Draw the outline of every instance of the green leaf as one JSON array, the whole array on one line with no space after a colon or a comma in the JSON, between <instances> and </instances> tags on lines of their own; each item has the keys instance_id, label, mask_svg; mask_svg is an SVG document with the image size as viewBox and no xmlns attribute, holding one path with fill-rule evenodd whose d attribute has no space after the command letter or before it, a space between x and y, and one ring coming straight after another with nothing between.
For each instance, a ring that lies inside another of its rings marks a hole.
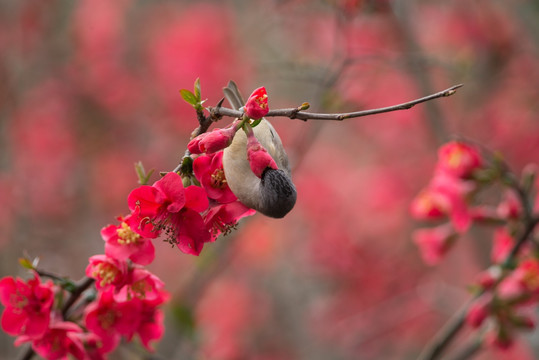
<instances>
[{"instance_id":1,"label":"green leaf","mask_svg":"<svg viewBox=\"0 0 539 360\"><path fill-rule=\"evenodd\" d=\"M143 165L141 161L138 162L134 164L135 170L137 174L139 184L143 185L147 185L150 179L150 178L154 171L154 169L150 170L147 174L146 172Z\"/></svg>"},{"instance_id":2,"label":"green leaf","mask_svg":"<svg viewBox=\"0 0 539 360\"><path fill-rule=\"evenodd\" d=\"M72 280L65 278L60 282L60 286L64 289L70 292L72 292L76 291L77 287L75 283Z\"/></svg>"},{"instance_id":3,"label":"green leaf","mask_svg":"<svg viewBox=\"0 0 539 360\"><path fill-rule=\"evenodd\" d=\"M199 102L199 99L190 91L186 89L181 89L180 92L180 94L185 101L195 107L196 107Z\"/></svg>"},{"instance_id":4,"label":"green leaf","mask_svg":"<svg viewBox=\"0 0 539 360\"><path fill-rule=\"evenodd\" d=\"M189 156L184 156L183 160L182 158L182 163L180 167L180 174L183 175L189 176L190 175L193 173L193 159Z\"/></svg>"},{"instance_id":5,"label":"green leaf","mask_svg":"<svg viewBox=\"0 0 539 360\"><path fill-rule=\"evenodd\" d=\"M29 259L25 258L19 258L18 260L20 265L25 268L28 269L33 270L34 268L33 264L32 263Z\"/></svg>"},{"instance_id":6,"label":"green leaf","mask_svg":"<svg viewBox=\"0 0 539 360\"><path fill-rule=\"evenodd\" d=\"M194 87L194 93L195 97L197 100L197 102L200 102L201 98L201 91L200 78L198 78L195 80Z\"/></svg>"}]
</instances>

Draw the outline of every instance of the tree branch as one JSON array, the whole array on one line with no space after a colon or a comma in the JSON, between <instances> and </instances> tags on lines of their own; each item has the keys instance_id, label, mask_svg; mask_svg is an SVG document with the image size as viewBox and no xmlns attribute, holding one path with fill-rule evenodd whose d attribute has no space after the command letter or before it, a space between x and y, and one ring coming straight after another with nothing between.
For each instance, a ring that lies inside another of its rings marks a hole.
<instances>
[{"instance_id":1,"label":"tree branch","mask_svg":"<svg viewBox=\"0 0 539 360\"><path fill-rule=\"evenodd\" d=\"M329 120L340 121L351 118L355 118L389 112L401 110L409 109L418 104L439 98L453 95L457 89L463 86L463 84L458 84L447 89L424 97L407 102L391 106L354 112L337 114L327 113L314 113L302 111L297 108L291 108L274 110L270 110L266 116L267 117L287 117L291 119L310 120ZM212 113L217 115L235 117L240 117L244 114L242 111L221 107L209 107L208 110Z\"/></svg>"},{"instance_id":2,"label":"tree branch","mask_svg":"<svg viewBox=\"0 0 539 360\"><path fill-rule=\"evenodd\" d=\"M418 358L421 360L433 360L438 359L447 346L448 346L464 325L466 316L470 306L474 301L484 293L484 291L482 291L477 294L456 313L431 341L425 348ZM507 266L513 262L519 250L532 233L534 229L539 222L539 218L532 218L527 221L523 231L513 246L509 254L502 263L502 266Z\"/></svg>"}]
</instances>

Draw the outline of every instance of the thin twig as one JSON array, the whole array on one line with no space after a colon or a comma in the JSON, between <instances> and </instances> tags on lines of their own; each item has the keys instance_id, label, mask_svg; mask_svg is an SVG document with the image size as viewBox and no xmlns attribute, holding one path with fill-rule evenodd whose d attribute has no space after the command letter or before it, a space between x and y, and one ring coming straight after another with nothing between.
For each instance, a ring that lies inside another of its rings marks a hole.
<instances>
[{"instance_id":1,"label":"thin twig","mask_svg":"<svg viewBox=\"0 0 539 360\"><path fill-rule=\"evenodd\" d=\"M77 282L75 289L71 292L69 297L62 308L62 315L65 320L67 313L73 304L79 299L80 295L94 283L94 278L85 277Z\"/></svg>"},{"instance_id":2,"label":"thin twig","mask_svg":"<svg viewBox=\"0 0 539 360\"><path fill-rule=\"evenodd\" d=\"M479 336L466 345L465 347L454 356L450 359L453 360L465 360L469 359L475 355L478 351L482 349L483 343L482 337L480 336Z\"/></svg>"},{"instance_id":3,"label":"thin twig","mask_svg":"<svg viewBox=\"0 0 539 360\"><path fill-rule=\"evenodd\" d=\"M274 110L270 110L266 116L267 117L287 117L291 119L310 120L326 120L341 121L346 119L355 118L389 112L401 110L409 109L418 104L439 98L453 95L457 89L463 86L463 84L458 84L447 89L424 97L407 102L391 106L354 112L337 114L329 113L314 113L303 111L298 111L298 108L291 108ZM224 116L239 117L243 115L242 111L221 107L209 107L208 110L213 113Z\"/></svg>"},{"instance_id":4,"label":"thin twig","mask_svg":"<svg viewBox=\"0 0 539 360\"><path fill-rule=\"evenodd\" d=\"M30 345L25 352L22 355L20 359L23 360L31 360L35 354L35 353L32 347Z\"/></svg>"}]
</instances>

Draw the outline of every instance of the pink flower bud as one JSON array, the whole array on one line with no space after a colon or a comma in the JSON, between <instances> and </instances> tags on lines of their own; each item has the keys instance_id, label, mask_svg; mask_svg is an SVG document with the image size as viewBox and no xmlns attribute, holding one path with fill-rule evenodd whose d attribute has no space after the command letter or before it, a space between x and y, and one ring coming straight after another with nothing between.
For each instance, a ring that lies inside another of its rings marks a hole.
<instances>
[{"instance_id":1,"label":"pink flower bud","mask_svg":"<svg viewBox=\"0 0 539 360\"><path fill-rule=\"evenodd\" d=\"M271 156L263 146L261 145L252 132L248 135L247 152L247 157L252 171L257 177L261 178L264 171L268 168L274 169L278 169L277 165Z\"/></svg>"},{"instance_id":2,"label":"pink flower bud","mask_svg":"<svg viewBox=\"0 0 539 360\"><path fill-rule=\"evenodd\" d=\"M522 206L516 194L512 191L508 191L505 195L504 200L499 204L497 208L497 212L499 216L505 219L518 219L522 212Z\"/></svg>"},{"instance_id":3,"label":"pink flower bud","mask_svg":"<svg viewBox=\"0 0 539 360\"><path fill-rule=\"evenodd\" d=\"M201 154L203 151L200 150L200 142L210 133L204 133L197 136L190 141L187 146L188 149L191 154Z\"/></svg>"},{"instance_id":4,"label":"pink flower bud","mask_svg":"<svg viewBox=\"0 0 539 360\"><path fill-rule=\"evenodd\" d=\"M221 150L227 147L231 144L234 137L237 131L237 127L236 126L238 122L234 122L230 127L222 129L215 129L208 133L204 133L199 135L191 140L188 144L188 150L193 154L199 154L203 153L212 154Z\"/></svg>"},{"instance_id":5,"label":"pink flower bud","mask_svg":"<svg viewBox=\"0 0 539 360\"><path fill-rule=\"evenodd\" d=\"M466 321L471 327L476 328L482 325L483 321L488 317L489 313L490 298L481 298L476 302L471 305L467 313L466 317Z\"/></svg>"},{"instance_id":6,"label":"pink flower bud","mask_svg":"<svg viewBox=\"0 0 539 360\"><path fill-rule=\"evenodd\" d=\"M228 128L222 129L216 129L211 132L199 142L199 149L203 152L208 154L212 154L221 150L227 147L231 144L234 137L237 131L236 126L233 126Z\"/></svg>"},{"instance_id":7,"label":"pink flower bud","mask_svg":"<svg viewBox=\"0 0 539 360\"><path fill-rule=\"evenodd\" d=\"M245 105L245 114L250 118L255 119L259 119L266 115L269 111L268 102L268 98L265 87L260 87L253 92L249 97Z\"/></svg>"},{"instance_id":8,"label":"pink flower bud","mask_svg":"<svg viewBox=\"0 0 539 360\"><path fill-rule=\"evenodd\" d=\"M492 266L479 274L476 279L477 284L486 290L492 288L499 280L502 274L502 269L498 266Z\"/></svg>"}]
</instances>

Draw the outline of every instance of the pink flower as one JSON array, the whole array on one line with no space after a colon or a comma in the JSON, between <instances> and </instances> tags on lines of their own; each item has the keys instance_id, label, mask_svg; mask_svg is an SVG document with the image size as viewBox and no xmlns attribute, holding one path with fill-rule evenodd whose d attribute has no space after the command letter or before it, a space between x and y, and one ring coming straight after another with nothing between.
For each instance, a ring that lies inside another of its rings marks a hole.
<instances>
[{"instance_id":1,"label":"pink flower","mask_svg":"<svg viewBox=\"0 0 539 360\"><path fill-rule=\"evenodd\" d=\"M254 119L259 119L265 116L269 111L268 102L268 98L265 87L261 87L253 91L253 92L249 97L245 105L245 113L249 118Z\"/></svg>"},{"instance_id":2,"label":"pink flower","mask_svg":"<svg viewBox=\"0 0 539 360\"><path fill-rule=\"evenodd\" d=\"M96 288L99 290L104 290L111 288L119 289L126 283L127 269L127 264L124 260L120 260L104 255L95 255L89 258L89 264L86 269L86 274L87 276L96 280Z\"/></svg>"},{"instance_id":3,"label":"pink flower","mask_svg":"<svg viewBox=\"0 0 539 360\"><path fill-rule=\"evenodd\" d=\"M500 283L497 289L500 298L517 303L525 303L537 298L539 294L539 260L531 258L521 262L515 270Z\"/></svg>"},{"instance_id":4,"label":"pink flower","mask_svg":"<svg viewBox=\"0 0 539 360\"><path fill-rule=\"evenodd\" d=\"M115 299L118 301L127 301L136 298L141 299L152 300L160 296L160 291L164 288L164 283L156 276L146 269L138 267L133 267L129 271L125 285L121 288L117 294L115 294Z\"/></svg>"},{"instance_id":5,"label":"pink flower","mask_svg":"<svg viewBox=\"0 0 539 360\"><path fill-rule=\"evenodd\" d=\"M432 228L415 230L412 235L414 242L420 247L421 255L425 263L429 265L434 265L440 262L444 255L446 254L453 244L455 239L456 233L449 224L445 224Z\"/></svg>"},{"instance_id":6,"label":"pink flower","mask_svg":"<svg viewBox=\"0 0 539 360\"><path fill-rule=\"evenodd\" d=\"M204 133L196 137L189 142L188 146L188 150L193 154L199 154L203 153L212 154L221 150L227 147L231 144L236 133L238 129L236 125L237 125L238 121L235 121L230 127L222 129L215 129L208 133Z\"/></svg>"},{"instance_id":7,"label":"pink flower","mask_svg":"<svg viewBox=\"0 0 539 360\"><path fill-rule=\"evenodd\" d=\"M13 277L5 277L0 280L0 301L5 307L1 320L2 329L7 333L11 335L23 335L32 338L40 337L46 332L49 325L51 308L54 300L54 288L52 282L42 283L37 273L34 273L34 278L25 282L17 277L16 281Z\"/></svg>"},{"instance_id":8,"label":"pink flower","mask_svg":"<svg viewBox=\"0 0 539 360\"><path fill-rule=\"evenodd\" d=\"M458 178L466 178L470 176L472 172L482 166L482 160L479 152L477 148L467 143L456 141L452 141L440 147L438 154L438 158L437 172Z\"/></svg>"},{"instance_id":9,"label":"pink flower","mask_svg":"<svg viewBox=\"0 0 539 360\"><path fill-rule=\"evenodd\" d=\"M139 301L116 301L112 290L108 290L99 293L99 298L87 306L85 310L84 320L86 328L97 335L101 338L111 340L107 347L112 348L117 346L121 335L129 334L137 324L141 306Z\"/></svg>"},{"instance_id":10,"label":"pink flower","mask_svg":"<svg viewBox=\"0 0 539 360\"><path fill-rule=\"evenodd\" d=\"M210 234L206 229L200 213L208 208L208 201L205 190L196 186L190 186L184 189L181 177L176 173L170 172L151 186L142 186L134 190L129 194L128 201L129 207L138 218L140 226L140 233L150 237L157 237L163 229L166 233L171 244L176 244L181 251L195 255L199 255L205 242L210 241ZM149 223L154 227L149 230L145 229Z\"/></svg>"},{"instance_id":11,"label":"pink flower","mask_svg":"<svg viewBox=\"0 0 539 360\"><path fill-rule=\"evenodd\" d=\"M137 333L144 347L149 351L153 351L153 348L150 344L150 342L160 339L164 333L164 324L163 326L164 316L162 311L159 307L165 302L168 301L168 293L161 292L159 296L151 300L137 300L140 304L137 322L132 325L130 333L126 335L128 341L131 341L134 335Z\"/></svg>"},{"instance_id":12,"label":"pink flower","mask_svg":"<svg viewBox=\"0 0 539 360\"><path fill-rule=\"evenodd\" d=\"M277 165L271 156L264 147L263 147L255 136L252 129L247 136L248 137L247 146L247 157L252 171L257 177L261 178L265 170L269 168L274 169L278 169Z\"/></svg>"},{"instance_id":13,"label":"pink flower","mask_svg":"<svg viewBox=\"0 0 539 360\"><path fill-rule=\"evenodd\" d=\"M428 188L421 191L414 199L411 204L410 210L412 215L417 219L423 220L438 219L446 216L450 208L449 202L446 196L429 188Z\"/></svg>"},{"instance_id":14,"label":"pink flower","mask_svg":"<svg viewBox=\"0 0 539 360\"><path fill-rule=\"evenodd\" d=\"M491 259L493 263L502 263L506 258L509 254L514 244L514 240L508 232L506 228L498 228L494 233L493 245L491 251Z\"/></svg>"},{"instance_id":15,"label":"pink flower","mask_svg":"<svg viewBox=\"0 0 539 360\"><path fill-rule=\"evenodd\" d=\"M208 197L217 201L220 203L228 203L237 200L236 196L232 192L228 186L223 167L223 152L219 152L213 155L200 156L194 160L193 166L193 170L196 177L200 182Z\"/></svg>"},{"instance_id":16,"label":"pink flower","mask_svg":"<svg viewBox=\"0 0 539 360\"><path fill-rule=\"evenodd\" d=\"M15 341L15 345L18 346L26 342L32 341L32 347L35 352L44 358L52 360L59 359L68 359L68 355L72 356L76 359L83 360L87 359L86 352L82 341L80 335L83 331L79 326L72 322L60 321L53 321L45 333L41 337L33 339L27 336L21 336Z\"/></svg>"},{"instance_id":17,"label":"pink flower","mask_svg":"<svg viewBox=\"0 0 539 360\"><path fill-rule=\"evenodd\" d=\"M210 207L209 211L204 216L204 221L205 225L211 234L211 241L214 241L222 233L226 234L234 228L240 218L253 215L257 212L256 211L247 207L239 201L235 201L227 204L216 204Z\"/></svg>"},{"instance_id":18,"label":"pink flower","mask_svg":"<svg viewBox=\"0 0 539 360\"><path fill-rule=\"evenodd\" d=\"M429 189L440 196L445 198L445 203L448 207L448 215L455 229L460 233L466 232L471 225L472 221L472 215L468 206L468 197L475 188L474 184L469 181L465 181L449 176L446 174L439 173L434 177L429 185Z\"/></svg>"},{"instance_id":19,"label":"pink flower","mask_svg":"<svg viewBox=\"0 0 539 360\"><path fill-rule=\"evenodd\" d=\"M119 216L120 225L110 225L101 229L101 235L105 242L105 254L110 257L123 261L129 259L135 263L142 265L148 265L154 260L155 254L155 250L151 240L140 235L136 230L139 224L136 216L130 215L123 218Z\"/></svg>"}]
</instances>

